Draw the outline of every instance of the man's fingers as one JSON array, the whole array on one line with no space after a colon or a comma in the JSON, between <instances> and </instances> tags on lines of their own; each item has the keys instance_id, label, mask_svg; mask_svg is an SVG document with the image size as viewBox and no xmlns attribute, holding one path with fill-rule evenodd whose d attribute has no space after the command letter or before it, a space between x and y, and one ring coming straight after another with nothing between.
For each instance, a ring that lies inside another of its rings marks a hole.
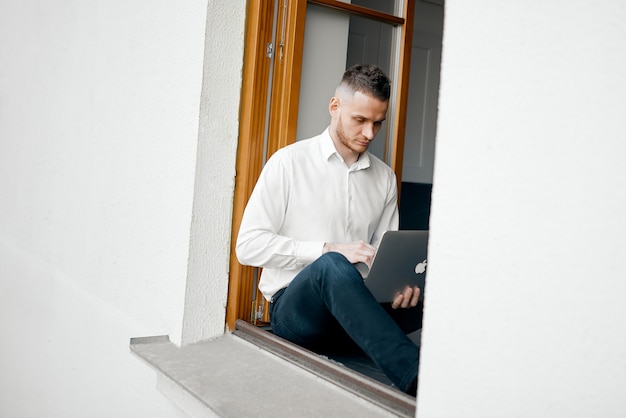
<instances>
[{"instance_id":1,"label":"man's fingers","mask_svg":"<svg viewBox=\"0 0 626 418\"><path fill-rule=\"evenodd\" d=\"M412 291L411 287L407 287L403 293L399 293L395 298L392 303L392 307L393 309L402 308L407 308L411 299Z\"/></svg>"},{"instance_id":2,"label":"man's fingers","mask_svg":"<svg viewBox=\"0 0 626 418\"><path fill-rule=\"evenodd\" d=\"M358 260L364 263L371 268L372 262L374 258L376 252L376 248L368 244L362 243L358 250Z\"/></svg>"},{"instance_id":3,"label":"man's fingers","mask_svg":"<svg viewBox=\"0 0 626 418\"><path fill-rule=\"evenodd\" d=\"M344 243L325 243L323 249L323 253L328 252L337 252L343 255L352 263L362 262L370 266L375 255L376 251L376 247L362 241L356 241L358 242Z\"/></svg>"},{"instance_id":4,"label":"man's fingers","mask_svg":"<svg viewBox=\"0 0 626 418\"><path fill-rule=\"evenodd\" d=\"M418 287L410 288L412 287L407 287L404 292L397 295L393 301L391 305L393 309L402 308L414 307L418 304L421 291Z\"/></svg>"},{"instance_id":5,"label":"man's fingers","mask_svg":"<svg viewBox=\"0 0 626 418\"><path fill-rule=\"evenodd\" d=\"M414 287L413 293L410 305L413 307L417 306L417 305L419 301L420 294L421 292L419 287Z\"/></svg>"},{"instance_id":6,"label":"man's fingers","mask_svg":"<svg viewBox=\"0 0 626 418\"><path fill-rule=\"evenodd\" d=\"M411 300L413 293L413 289L409 287L407 287L404 292L403 297L403 299L401 303L401 307L403 308L407 308L411 302Z\"/></svg>"},{"instance_id":7,"label":"man's fingers","mask_svg":"<svg viewBox=\"0 0 626 418\"><path fill-rule=\"evenodd\" d=\"M400 307L403 300L403 294L398 294L393 301L391 306L392 306L393 309L396 309Z\"/></svg>"}]
</instances>

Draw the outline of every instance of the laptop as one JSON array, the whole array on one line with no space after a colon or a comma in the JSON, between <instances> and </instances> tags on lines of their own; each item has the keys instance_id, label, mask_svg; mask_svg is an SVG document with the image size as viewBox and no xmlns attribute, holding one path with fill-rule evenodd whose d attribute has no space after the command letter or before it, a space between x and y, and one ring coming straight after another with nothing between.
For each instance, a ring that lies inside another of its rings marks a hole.
<instances>
[{"instance_id":1,"label":"laptop","mask_svg":"<svg viewBox=\"0 0 626 418\"><path fill-rule=\"evenodd\" d=\"M379 303L392 302L394 298L408 286L416 286L421 289L420 300L423 299L426 274L428 234L428 230L402 230L398 231L388 231L384 234L379 246L371 267L364 277L365 284Z\"/></svg>"}]
</instances>

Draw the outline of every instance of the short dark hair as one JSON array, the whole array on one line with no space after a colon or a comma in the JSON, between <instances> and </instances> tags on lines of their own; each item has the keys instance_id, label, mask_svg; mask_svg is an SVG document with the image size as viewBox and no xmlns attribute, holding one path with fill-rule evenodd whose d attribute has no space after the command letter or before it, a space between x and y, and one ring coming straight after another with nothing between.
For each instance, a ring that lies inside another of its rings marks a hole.
<instances>
[{"instance_id":1,"label":"short dark hair","mask_svg":"<svg viewBox=\"0 0 626 418\"><path fill-rule=\"evenodd\" d=\"M340 86L345 86L355 92L359 92L370 95L382 101L388 101L390 97L391 83L387 76L378 66L365 64L357 64L347 69L344 73L341 81Z\"/></svg>"}]
</instances>

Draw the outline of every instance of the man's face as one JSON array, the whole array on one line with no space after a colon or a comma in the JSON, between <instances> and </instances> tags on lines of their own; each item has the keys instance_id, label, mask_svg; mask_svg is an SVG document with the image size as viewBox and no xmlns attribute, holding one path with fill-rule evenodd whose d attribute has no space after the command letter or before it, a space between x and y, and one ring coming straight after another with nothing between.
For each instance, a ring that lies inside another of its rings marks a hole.
<instances>
[{"instance_id":1,"label":"man's face","mask_svg":"<svg viewBox=\"0 0 626 418\"><path fill-rule=\"evenodd\" d=\"M345 151L359 154L365 151L380 129L385 118L388 106L388 102L380 100L369 95L357 91L352 97L348 94L342 94L337 97L333 97L330 103L331 123L330 130L331 134L337 145Z\"/></svg>"}]
</instances>

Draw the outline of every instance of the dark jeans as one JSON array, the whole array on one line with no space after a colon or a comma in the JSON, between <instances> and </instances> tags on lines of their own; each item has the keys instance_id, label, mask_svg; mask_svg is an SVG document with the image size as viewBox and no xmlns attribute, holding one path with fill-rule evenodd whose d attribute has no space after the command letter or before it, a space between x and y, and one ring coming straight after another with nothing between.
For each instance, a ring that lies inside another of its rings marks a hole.
<instances>
[{"instance_id":1,"label":"dark jeans","mask_svg":"<svg viewBox=\"0 0 626 418\"><path fill-rule=\"evenodd\" d=\"M338 253L326 253L299 273L288 287L277 292L270 306L270 314L272 330L276 335L316 352L344 347L354 342L367 354L399 389L407 391L416 383L419 360L419 348L405 334L421 328L421 305L417 308L393 310L378 303L367 289L359 272L344 256Z\"/></svg>"}]
</instances>

